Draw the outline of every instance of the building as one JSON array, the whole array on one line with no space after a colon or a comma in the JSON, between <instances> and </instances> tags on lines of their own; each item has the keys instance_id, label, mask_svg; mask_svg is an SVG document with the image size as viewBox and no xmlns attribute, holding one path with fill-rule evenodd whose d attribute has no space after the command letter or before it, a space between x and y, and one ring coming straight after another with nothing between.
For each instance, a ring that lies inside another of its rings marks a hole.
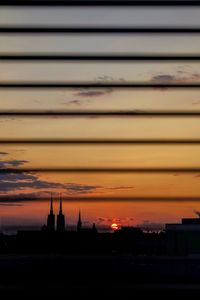
<instances>
[{"instance_id":1,"label":"building","mask_svg":"<svg viewBox=\"0 0 200 300\"><path fill-rule=\"evenodd\" d=\"M64 232L65 230L65 217L63 213L62 212L62 198L60 194L60 205L59 212L57 216L57 231L60 232Z\"/></svg>"},{"instance_id":2,"label":"building","mask_svg":"<svg viewBox=\"0 0 200 300\"><path fill-rule=\"evenodd\" d=\"M50 212L47 218L47 230L50 231L55 231L55 214L53 212L53 202L52 195L51 193L50 208Z\"/></svg>"},{"instance_id":3,"label":"building","mask_svg":"<svg viewBox=\"0 0 200 300\"><path fill-rule=\"evenodd\" d=\"M200 218L184 218L180 224L166 224L166 239L167 253L171 255L183 255L200 254Z\"/></svg>"}]
</instances>

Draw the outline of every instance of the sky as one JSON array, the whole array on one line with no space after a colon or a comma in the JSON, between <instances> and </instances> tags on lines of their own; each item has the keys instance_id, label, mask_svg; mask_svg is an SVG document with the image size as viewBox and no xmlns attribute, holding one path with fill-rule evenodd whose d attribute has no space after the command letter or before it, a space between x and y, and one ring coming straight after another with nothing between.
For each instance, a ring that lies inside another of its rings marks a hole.
<instances>
[{"instance_id":1,"label":"sky","mask_svg":"<svg viewBox=\"0 0 200 300\"><path fill-rule=\"evenodd\" d=\"M55 202L55 212L58 208L58 194L62 193L64 200L64 211L66 215L66 223L71 224L76 223L78 210L82 211L85 227L94 222L99 226L109 226L114 222L123 225L160 225L172 222L179 222L181 218L194 216L194 211L200 209L200 203L192 201L137 201L137 198L146 197L156 198L163 197L200 197L200 174L166 173L149 174L141 173L96 173L90 174L74 173L23 172L19 174L9 173L0 175L0 227L15 226L41 225L45 223L49 207L48 197L52 191ZM26 168L65 167L164 167L200 167L200 145L194 145L68 145L50 145L38 144L32 145L24 143L19 145L0 145L0 167ZM200 98L199 89L127 89L113 88L67 89L54 89L0 89L0 111L52 111L57 110L66 111L75 110L118 111L129 110L137 112L162 111L200 111ZM0 116L0 139L70 139L198 139L200 122L199 117L123 117L119 118L107 117L8 117ZM118 62L16 62L0 61L0 82L18 81L95 82L107 82L182 83L200 83L199 61L164 62L160 61ZM199 34L123 34L116 35L96 34L45 34L30 35L22 34L0 34L0 54L26 53L89 54L160 54L199 54L200 46ZM43 26L93 26L174 27L199 27L200 8L162 8L158 9L142 8L75 8L50 9L0 8L0 26L26 25ZM102 197L120 197L121 201L98 200ZM136 199L128 202L126 198ZM84 201L79 200L84 196Z\"/></svg>"}]
</instances>

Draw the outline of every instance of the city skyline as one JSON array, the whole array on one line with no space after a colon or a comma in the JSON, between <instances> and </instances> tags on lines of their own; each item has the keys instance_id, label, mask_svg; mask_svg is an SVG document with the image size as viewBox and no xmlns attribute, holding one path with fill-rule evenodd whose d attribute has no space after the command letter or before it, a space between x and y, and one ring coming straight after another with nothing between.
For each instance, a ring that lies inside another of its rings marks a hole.
<instances>
[{"instance_id":1,"label":"city skyline","mask_svg":"<svg viewBox=\"0 0 200 300\"><path fill-rule=\"evenodd\" d=\"M69 229L76 229L79 211L81 211L83 227L91 227L95 223L98 230L103 231L113 231L112 224L117 224L118 227L125 226L133 226L142 228L145 230L158 232L163 230L166 223L176 223L180 221L182 217L194 217L199 207L197 202L189 202L189 201L181 203L171 202L167 201L167 202L150 201L146 202L137 201L133 203L131 202L100 201L94 202L84 200L80 202L73 200L69 201L63 199L62 211L65 218L65 226ZM10 233L16 232L21 229L40 229L45 223L46 225L47 214L49 210L49 199L43 201L39 200L30 202L24 201L5 203L1 203L0 231ZM59 213L60 205L59 195L53 195L54 203L54 211L55 217ZM109 214L111 210L113 214ZM56 225L56 218L55 219L55 227Z\"/></svg>"}]
</instances>

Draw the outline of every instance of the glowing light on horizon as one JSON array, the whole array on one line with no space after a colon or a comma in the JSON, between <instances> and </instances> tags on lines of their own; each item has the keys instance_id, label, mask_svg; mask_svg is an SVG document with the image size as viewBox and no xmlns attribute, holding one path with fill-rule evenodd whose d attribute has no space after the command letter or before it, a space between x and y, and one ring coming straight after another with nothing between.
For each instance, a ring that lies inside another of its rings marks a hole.
<instances>
[{"instance_id":1,"label":"glowing light on horizon","mask_svg":"<svg viewBox=\"0 0 200 300\"><path fill-rule=\"evenodd\" d=\"M118 230L119 228L118 224L117 223L113 223L112 222L111 227L113 230Z\"/></svg>"}]
</instances>

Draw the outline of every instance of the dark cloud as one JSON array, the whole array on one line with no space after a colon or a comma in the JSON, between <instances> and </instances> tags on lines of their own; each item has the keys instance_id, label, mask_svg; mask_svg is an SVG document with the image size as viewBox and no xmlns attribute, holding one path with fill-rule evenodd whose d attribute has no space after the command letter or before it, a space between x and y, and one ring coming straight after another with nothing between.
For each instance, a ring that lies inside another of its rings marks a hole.
<instances>
[{"instance_id":1,"label":"dark cloud","mask_svg":"<svg viewBox=\"0 0 200 300\"><path fill-rule=\"evenodd\" d=\"M71 194L74 193L89 193L99 188L99 186L85 185L74 183L61 183L53 182L42 180L35 174L22 172L23 173L17 173L9 172L4 174L0 174L0 188L1 192L6 192L20 190L30 188L38 190L43 189L56 189L56 188L65 190Z\"/></svg>"},{"instance_id":2,"label":"dark cloud","mask_svg":"<svg viewBox=\"0 0 200 300\"><path fill-rule=\"evenodd\" d=\"M13 207L20 207L24 205L20 203L9 203L5 202L7 203L1 203L0 201L0 206Z\"/></svg>"},{"instance_id":3,"label":"dark cloud","mask_svg":"<svg viewBox=\"0 0 200 300\"><path fill-rule=\"evenodd\" d=\"M34 180L35 180L36 176L30 173L24 173L26 172L19 173L15 173L11 171L4 173L0 173L0 181L11 182L19 181L23 182L25 181L30 182Z\"/></svg>"},{"instance_id":4,"label":"dark cloud","mask_svg":"<svg viewBox=\"0 0 200 300\"><path fill-rule=\"evenodd\" d=\"M99 186L87 185L80 184L76 183L61 183L48 181L40 179L38 175L36 174L25 172L16 173L9 170L8 172L0 174L0 189L1 193L5 193L12 192L21 191L29 188L38 190L47 189L63 189L70 194L78 194L89 193L99 188ZM2 168L17 167L25 164L28 161L22 160L6 160L0 162L0 167Z\"/></svg>"},{"instance_id":5,"label":"dark cloud","mask_svg":"<svg viewBox=\"0 0 200 300\"><path fill-rule=\"evenodd\" d=\"M32 172L22 172L18 173L14 172L8 170L8 172L0 173L0 187L1 195L4 194L16 193L17 192L19 193L23 191L25 193L27 189L34 189L35 191L61 189L65 191L70 195L76 194L80 195L92 193L96 190L101 189L121 190L124 189L131 189L134 187L128 186L124 186L105 188L101 186L97 185L92 185L82 184L70 182L64 183L54 182L46 180L42 180L38 175ZM28 162L29 161L23 160L0 160L0 168L18 167ZM28 197L33 197L34 195L29 194ZM102 191L97 191L100 192Z\"/></svg>"},{"instance_id":6,"label":"dark cloud","mask_svg":"<svg viewBox=\"0 0 200 300\"><path fill-rule=\"evenodd\" d=\"M98 97L106 95L111 93L114 91L110 88L106 88L108 89L92 89L94 90L88 89L84 89L75 94L75 96L87 98L89 97L90 98L94 97Z\"/></svg>"},{"instance_id":7,"label":"dark cloud","mask_svg":"<svg viewBox=\"0 0 200 300\"><path fill-rule=\"evenodd\" d=\"M162 73L152 75L150 81L161 83L175 83L196 81L200 80L200 73L192 73L191 70L188 70L187 66L183 66L182 69L175 71L173 75L172 74L168 74Z\"/></svg>"},{"instance_id":8,"label":"dark cloud","mask_svg":"<svg viewBox=\"0 0 200 300\"><path fill-rule=\"evenodd\" d=\"M89 102L94 99L91 98L103 97L102 96L108 95L114 92L114 89L107 87L109 88L100 88L96 87L98 88L85 88L76 90L76 91L74 94L74 96L79 97L83 99L88 102ZM102 83L122 82L126 81L125 80L124 78L115 78L111 76L103 75L95 78L94 77L94 82L98 83L100 87ZM62 104L73 105L82 105L83 103L82 101L78 99L74 99L74 100L63 102L62 103Z\"/></svg>"},{"instance_id":9,"label":"dark cloud","mask_svg":"<svg viewBox=\"0 0 200 300\"><path fill-rule=\"evenodd\" d=\"M68 102L66 103L67 102L63 102L63 104L67 104L70 105L68 104L72 105L70 104L74 105L78 105L78 106L82 104L81 100L72 100Z\"/></svg>"},{"instance_id":10,"label":"dark cloud","mask_svg":"<svg viewBox=\"0 0 200 300\"><path fill-rule=\"evenodd\" d=\"M75 193L88 193L93 191L99 188L101 188L101 186L88 185L84 185L75 183L67 183L63 185L65 189L67 189L68 192Z\"/></svg>"},{"instance_id":11,"label":"dark cloud","mask_svg":"<svg viewBox=\"0 0 200 300\"><path fill-rule=\"evenodd\" d=\"M64 183L50 182L45 180L41 180L36 174L25 172L17 173L10 171L9 172L0 174L0 191L5 193L6 192L12 192L17 190L19 191L25 189L30 188L38 190L45 189L55 189L57 188L65 190L71 194L76 193L89 193L93 191L98 188L98 186L86 185L79 184L75 183ZM29 161L23 160L0 160L0 168L20 167ZM1 152L3 156L9 154L6 152Z\"/></svg>"},{"instance_id":12,"label":"dark cloud","mask_svg":"<svg viewBox=\"0 0 200 300\"><path fill-rule=\"evenodd\" d=\"M0 168L15 167L17 167L23 165L29 161L23 160L0 160Z\"/></svg>"},{"instance_id":13,"label":"dark cloud","mask_svg":"<svg viewBox=\"0 0 200 300\"><path fill-rule=\"evenodd\" d=\"M136 187L130 186L119 186L115 187L111 187L107 189L114 190L118 190L129 189L133 189Z\"/></svg>"},{"instance_id":14,"label":"dark cloud","mask_svg":"<svg viewBox=\"0 0 200 300\"><path fill-rule=\"evenodd\" d=\"M24 172L20 173L14 173L10 172L5 174L0 174L0 191L3 192L10 192L18 190L22 190L28 188L41 189L52 188L56 188L62 186L61 184L49 182L42 180L40 180L36 175L30 174Z\"/></svg>"},{"instance_id":15,"label":"dark cloud","mask_svg":"<svg viewBox=\"0 0 200 300\"><path fill-rule=\"evenodd\" d=\"M41 179L38 174L31 172L21 172L16 173L11 170L7 170L7 172L0 173L0 195L9 195L14 193L19 195L21 193L20 197L31 198L37 197L36 192L49 192L49 190L59 189L64 191L69 195L80 195L93 193L94 191L98 190L98 193L103 193L104 190L115 190L132 189L135 187L129 186L103 187L104 186L94 185L82 184L71 182L64 183L54 182L46 180ZM0 168L12 168L19 167L23 165L29 161L23 160L0 160ZM27 189L31 189L35 190L33 194L26 194ZM2 152L2 155L7 155L7 152ZM22 197L22 194L26 195Z\"/></svg>"},{"instance_id":16,"label":"dark cloud","mask_svg":"<svg viewBox=\"0 0 200 300\"><path fill-rule=\"evenodd\" d=\"M160 75L156 75L151 78L151 81L159 82L163 83L168 82L172 82L177 81L177 80L176 76L171 75L167 74L162 74Z\"/></svg>"},{"instance_id":17,"label":"dark cloud","mask_svg":"<svg viewBox=\"0 0 200 300\"><path fill-rule=\"evenodd\" d=\"M0 152L0 155L8 155L10 153L4 152Z\"/></svg>"},{"instance_id":18,"label":"dark cloud","mask_svg":"<svg viewBox=\"0 0 200 300\"><path fill-rule=\"evenodd\" d=\"M84 98L88 98L99 97L103 96L108 95L114 92L115 91L111 88L96 88L94 89L90 88L84 89L82 89L75 93L75 97L76 96ZM122 82L126 81L125 80L124 78L115 78L111 76L103 75L101 76L99 76L93 80L98 83L99 83L99 86L102 83ZM71 104L74 101L70 101ZM80 103L78 102L77 102L78 105ZM73 103L75 104L77 103L75 102ZM76 101L78 100L74 100Z\"/></svg>"},{"instance_id":19,"label":"dark cloud","mask_svg":"<svg viewBox=\"0 0 200 300\"><path fill-rule=\"evenodd\" d=\"M14 167L18 167L22 165L23 165L29 161L25 160L1 160L0 158L0 168L7 168ZM3 156L10 154L6 152L0 152L0 155L4 155Z\"/></svg>"},{"instance_id":20,"label":"dark cloud","mask_svg":"<svg viewBox=\"0 0 200 300\"><path fill-rule=\"evenodd\" d=\"M10 195L8 194L0 195L0 203L4 204L7 203L12 203L16 204L22 202L33 201L33 200L35 201L40 199L40 200L48 198L49 200L49 192L39 191L41 192L25 193L19 193Z\"/></svg>"}]
</instances>

